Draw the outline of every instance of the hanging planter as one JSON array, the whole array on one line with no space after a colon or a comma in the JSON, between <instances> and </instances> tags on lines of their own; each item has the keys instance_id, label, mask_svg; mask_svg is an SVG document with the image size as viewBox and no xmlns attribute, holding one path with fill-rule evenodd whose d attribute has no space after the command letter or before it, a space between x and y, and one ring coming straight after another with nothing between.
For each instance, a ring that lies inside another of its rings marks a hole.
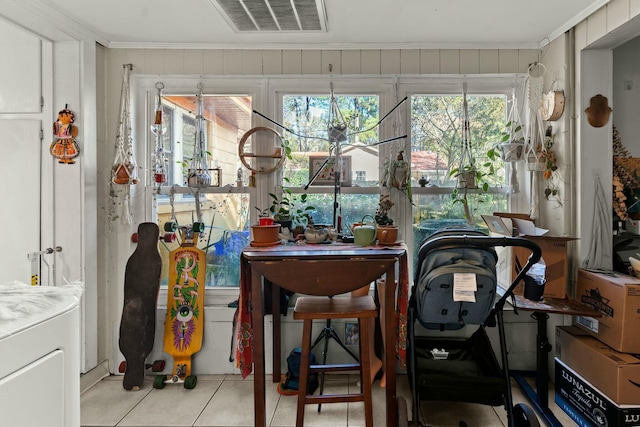
<instances>
[{"instance_id":1,"label":"hanging planter","mask_svg":"<svg viewBox=\"0 0 640 427\"><path fill-rule=\"evenodd\" d=\"M503 143L499 144L498 147L500 151L500 155L502 159L506 162L516 162L521 161L525 159L526 145L523 141L511 141L513 142Z\"/></svg>"},{"instance_id":2,"label":"hanging planter","mask_svg":"<svg viewBox=\"0 0 640 427\"><path fill-rule=\"evenodd\" d=\"M155 101L155 114L154 123L151 127L151 130L154 135L155 147L153 157L153 181L157 187L167 183L168 178L167 175L167 160L164 153L164 149L162 139L162 135L166 132L162 120L162 90L165 85L161 82L157 82L155 86L157 90Z\"/></svg>"},{"instance_id":3,"label":"hanging planter","mask_svg":"<svg viewBox=\"0 0 640 427\"><path fill-rule=\"evenodd\" d=\"M208 157L206 135L206 125L204 117L203 92L202 94L203 83L198 83L197 105L196 128L196 138L193 158L190 164L187 175L187 184L189 187L200 188L210 186L212 181L208 164Z\"/></svg>"},{"instance_id":4,"label":"hanging planter","mask_svg":"<svg viewBox=\"0 0 640 427\"><path fill-rule=\"evenodd\" d=\"M476 174L475 170L470 170L463 172L459 173L457 177L457 189L477 189L476 178Z\"/></svg>"},{"instance_id":5,"label":"hanging planter","mask_svg":"<svg viewBox=\"0 0 640 427\"><path fill-rule=\"evenodd\" d=\"M133 143L131 127L130 102L130 72L132 69L132 64L123 64L123 79L121 95L121 100L118 131L116 137L116 143L114 160L111 173L110 186L111 184L110 194L112 201L112 205L109 213L109 217L112 221L119 219L122 224L132 224L131 208L132 204L130 186L138 183L138 169L136 161L133 154Z\"/></svg>"},{"instance_id":6,"label":"hanging planter","mask_svg":"<svg viewBox=\"0 0 640 427\"><path fill-rule=\"evenodd\" d=\"M130 102L130 73L132 66L131 64L124 64L123 82L121 96L121 102L119 126L118 133L116 137L116 150L114 162L112 168L112 183L120 185L129 185L138 183L137 164L133 154L133 143L131 127Z\"/></svg>"},{"instance_id":7,"label":"hanging planter","mask_svg":"<svg viewBox=\"0 0 640 427\"><path fill-rule=\"evenodd\" d=\"M546 160L544 154L540 152L536 152L530 151L527 156L527 170L532 171L544 171L546 168Z\"/></svg>"}]
</instances>

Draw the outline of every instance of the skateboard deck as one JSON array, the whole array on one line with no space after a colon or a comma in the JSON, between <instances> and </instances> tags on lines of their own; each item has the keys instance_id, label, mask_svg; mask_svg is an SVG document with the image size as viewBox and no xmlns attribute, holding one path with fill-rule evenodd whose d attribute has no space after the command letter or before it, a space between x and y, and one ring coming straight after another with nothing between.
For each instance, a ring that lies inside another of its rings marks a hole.
<instances>
[{"instance_id":1,"label":"skateboard deck","mask_svg":"<svg viewBox=\"0 0 640 427\"><path fill-rule=\"evenodd\" d=\"M146 365L146 358L151 351L154 343L157 302L162 264L162 260L158 249L159 229L156 223L141 223L138 227L138 237L137 246L126 264L124 286L124 302L120 325L119 338L119 348L125 358L124 369L123 387L128 390L139 390L142 386L144 381Z\"/></svg>"},{"instance_id":2,"label":"skateboard deck","mask_svg":"<svg viewBox=\"0 0 640 427\"><path fill-rule=\"evenodd\" d=\"M173 373L169 376L157 376L154 382L154 388L163 388L166 383L183 383L185 388L191 389L195 387L197 379L196 375L191 375L192 355L201 349L203 337L204 319L204 298L206 259L206 253L197 247L199 233L205 228L203 223L195 223L190 227L180 227L181 245L169 253L169 267L168 296L164 334L164 351L173 357Z\"/></svg>"}]
</instances>

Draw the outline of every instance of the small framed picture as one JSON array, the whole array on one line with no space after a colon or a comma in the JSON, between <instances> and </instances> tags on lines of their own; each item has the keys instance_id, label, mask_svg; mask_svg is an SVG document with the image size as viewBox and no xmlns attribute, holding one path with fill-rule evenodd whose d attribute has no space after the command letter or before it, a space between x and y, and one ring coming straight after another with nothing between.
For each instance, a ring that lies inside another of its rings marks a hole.
<instances>
[{"instance_id":1,"label":"small framed picture","mask_svg":"<svg viewBox=\"0 0 640 427\"><path fill-rule=\"evenodd\" d=\"M345 323L345 345L352 345L354 346L359 345L359 327L358 323Z\"/></svg>"},{"instance_id":2,"label":"small framed picture","mask_svg":"<svg viewBox=\"0 0 640 427\"><path fill-rule=\"evenodd\" d=\"M324 186L333 186L335 183L335 157L332 157L325 163L328 157L324 156L309 155L309 179L311 179L321 167L322 169L311 185ZM352 179L351 174L351 156L341 156L342 162L341 186L351 186Z\"/></svg>"}]
</instances>

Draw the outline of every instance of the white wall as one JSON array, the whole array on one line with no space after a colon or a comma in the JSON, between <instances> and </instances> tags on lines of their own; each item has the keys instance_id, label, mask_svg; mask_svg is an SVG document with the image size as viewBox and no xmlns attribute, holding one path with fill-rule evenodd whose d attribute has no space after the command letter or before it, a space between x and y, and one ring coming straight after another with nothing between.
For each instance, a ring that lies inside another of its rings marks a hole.
<instances>
[{"instance_id":1,"label":"white wall","mask_svg":"<svg viewBox=\"0 0 640 427\"><path fill-rule=\"evenodd\" d=\"M613 97L611 106L613 111L614 122L619 133L622 143L632 156L640 156L640 120L638 120L638 112L640 112L640 36L618 47L613 50L613 82L612 89Z\"/></svg>"},{"instance_id":2,"label":"white wall","mask_svg":"<svg viewBox=\"0 0 640 427\"><path fill-rule=\"evenodd\" d=\"M604 192L604 200L612 200L612 154L611 145L612 137L611 128L612 122L617 120L615 110L611 115L607 125L600 128L594 128L587 123L585 110L594 95L601 94L609 99L610 106L615 102L614 83L619 84L614 78L612 49L636 37L640 32L640 0L613 0L575 27L575 39L573 49L575 68L575 84L574 115L576 135L575 141L576 151L576 201L577 211L575 217L578 232L577 257L581 263L585 260L589 249L594 242L603 241L600 245L603 255L598 262L602 268L612 268L612 233L605 239L597 239L594 232L598 225L594 220L595 190L596 177L600 178ZM612 227L613 214L610 205L606 211L606 222Z\"/></svg>"}]
</instances>

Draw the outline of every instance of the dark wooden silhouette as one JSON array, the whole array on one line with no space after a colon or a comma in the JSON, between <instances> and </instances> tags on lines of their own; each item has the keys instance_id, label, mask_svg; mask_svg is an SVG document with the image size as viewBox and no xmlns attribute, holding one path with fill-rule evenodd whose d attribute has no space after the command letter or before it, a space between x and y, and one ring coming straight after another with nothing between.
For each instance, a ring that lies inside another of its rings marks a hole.
<instances>
[{"instance_id":1,"label":"dark wooden silhouette","mask_svg":"<svg viewBox=\"0 0 640 427\"><path fill-rule=\"evenodd\" d=\"M123 385L126 390L139 390L143 385L145 374L145 361L152 349L155 335L156 309L162 265L161 257L158 249L159 233L159 228L157 224L148 222L139 224L138 230L137 247L127 262L125 273L124 290L124 303L120 326L119 348L126 360Z\"/></svg>"}]
</instances>

